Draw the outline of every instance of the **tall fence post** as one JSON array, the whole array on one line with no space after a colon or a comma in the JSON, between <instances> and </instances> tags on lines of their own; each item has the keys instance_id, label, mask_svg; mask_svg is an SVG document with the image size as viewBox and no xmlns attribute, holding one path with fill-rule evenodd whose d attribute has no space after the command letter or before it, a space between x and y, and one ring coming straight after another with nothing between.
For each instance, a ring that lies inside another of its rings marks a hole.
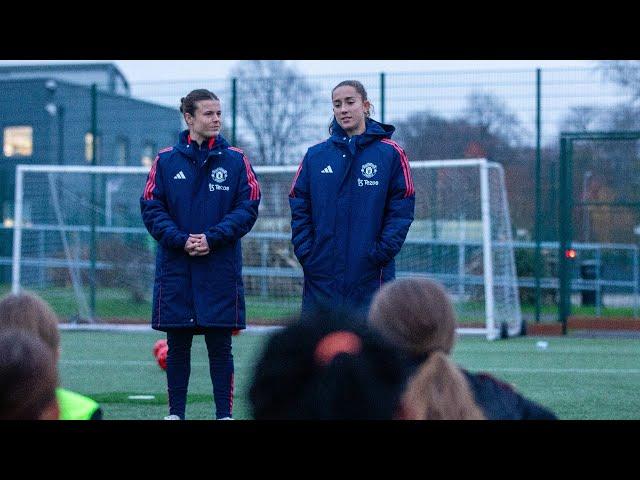
<instances>
[{"instance_id":1,"label":"tall fence post","mask_svg":"<svg viewBox=\"0 0 640 480\"><path fill-rule=\"evenodd\" d=\"M267 268L268 264L268 256L269 248L268 239L262 238L260 242L261 260L261 266L263 270L263 274L261 276L261 297L268 297L268 290L267 275L264 274Z\"/></svg>"},{"instance_id":2,"label":"tall fence post","mask_svg":"<svg viewBox=\"0 0 640 480\"><path fill-rule=\"evenodd\" d=\"M640 294L639 293L639 251L637 246L635 246L633 252L633 314L634 321L638 319L639 301Z\"/></svg>"},{"instance_id":3,"label":"tall fence post","mask_svg":"<svg viewBox=\"0 0 640 480\"><path fill-rule=\"evenodd\" d=\"M572 230L571 220L572 204L572 186L571 182L572 164L572 139L568 138L561 134L560 141L560 158L559 199L558 217L559 227L559 272L560 288L559 319L562 324L562 334L567 335L567 324L571 309L571 288L573 268L572 260L568 256L571 248Z\"/></svg>"},{"instance_id":4,"label":"tall fence post","mask_svg":"<svg viewBox=\"0 0 640 480\"><path fill-rule=\"evenodd\" d=\"M385 123L385 73L381 71L380 76L380 95L381 123Z\"/></svg>"},{"instance_id":5,"label":"tall fence post","mask_svg":"<svg viewBox=\"0 0 640 480\"><path fill-rule=\"evenodd\" d=\"M601 318L602 312L602 304L601 281L601 277L600 273L602 258L602 246L598 245L596 252L596 263L595 280L595 284L596 292L595 290L596 302L596 316Z\"/></svg>"},{"instance_id":6,"label":"tall fence post","mask_svg":"<svg viewBox=\"0 0 640 480\"><path fill-rule=\"evenodd\" d=\"M95 174L91 174L91 193L90 206L91 212L90 249L90 273L89 277L90 293L89 321L94 321L96 310L96 262L97 258L96 245L96 210L97 206L96 193L96 178ZM91 165L96 167L97 163L97 84L93 83L91 89L91 131L92 135L91 156Z\"/></svg>"},{"instance_id":7,"label":"tall fence post","mask_svg":"<svg viewBox=\"0 0 640 480\"><path fill-rule=\"evenodd\" d=\"M535 252L535 322L539 324L541 313L541 282L542 266L541 243L541 224L542 220L541 209L541 115L541 68L536 69L536 153L535 176L535 241L536 245Z\"/></svg>"},{"instance_id":8,"label":"tall fence post","mask_svg":"<svg viewBox=\"0 0 640 480\"><path fill-rule=\"evenodd\" d=\"M232 130L231 141L232 145L237 145L236 139L237 127L237 78L232 78Z\"/></svg>"}]
</instances>

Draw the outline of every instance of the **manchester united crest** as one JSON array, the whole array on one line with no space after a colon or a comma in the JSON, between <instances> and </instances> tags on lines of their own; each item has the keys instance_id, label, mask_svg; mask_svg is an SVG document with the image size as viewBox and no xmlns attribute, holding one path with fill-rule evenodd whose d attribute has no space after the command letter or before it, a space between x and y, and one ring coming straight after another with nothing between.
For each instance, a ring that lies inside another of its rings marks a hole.
<instances>
[{"instance_id":1,"label":"manchester united crest","mask_svg":"<svg viewBox=\"0 0 640 480\"><path fill-rule=\"evenodd\" d=\"M363 175L367 178L370 178L374 177L377 172L377 167L375 164L371 163L367 163L362 166L361 171Z\"/></svg>"},{"instance_id":2,"label":"manchester united crest","mask_svg":"<svg viewBox=\"0 0 640 480\"><path fill-rule=\"evenodd\" d=\"M224 182L227 178L227 171L223 168L219 167L219 168L214 169L211 174L212 178L215 182L220 183Z\"/></svg>"}]
</instances>

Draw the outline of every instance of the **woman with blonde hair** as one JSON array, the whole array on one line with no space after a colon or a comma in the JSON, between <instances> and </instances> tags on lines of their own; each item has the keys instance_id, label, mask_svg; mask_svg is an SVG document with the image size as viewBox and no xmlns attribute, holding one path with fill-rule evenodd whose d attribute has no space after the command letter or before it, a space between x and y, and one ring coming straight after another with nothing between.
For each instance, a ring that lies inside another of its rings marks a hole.
<instances>
[{"instance_id":1,"label":"woman with blonde hair","mask_svg":"<svg viewBox=\"0 0 640 480\"><path fill-rule=\"evenodd\" d=\"M509 385L485 373L474 374L456 366L449 357L455 342L456 317L452 304L444 288L437 283L424 278L405 278L383 285L373 298L368 319L370 326L406 355L409 372L409 380L403 396L403 419L455 419L460 420L483 419L556 419L551 411L519 394Z\"/></svg>"}]
</instances>

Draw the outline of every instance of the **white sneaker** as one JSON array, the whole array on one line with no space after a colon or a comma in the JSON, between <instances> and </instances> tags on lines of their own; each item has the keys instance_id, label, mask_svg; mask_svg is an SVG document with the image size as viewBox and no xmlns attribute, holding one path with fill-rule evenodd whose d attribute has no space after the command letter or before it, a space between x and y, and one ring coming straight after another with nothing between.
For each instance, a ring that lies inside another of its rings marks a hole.
<instances>
[{"instance_id":1,"label":"white sneaker","mask_svg":"<svg viewBox=\"0 0 640 480\"><path fill-rule=\"evenodd\" d=\"M231 417L224 417L219 419L217 420L235 420Z\"/></svg>"},{"instance_id":2,"label":"white sneaker","mask_svg":"<svg viewBox=\"0 0 640 480\"><path fill-rule=\"evenodd\" d=\"M174 414L163 417L165 418L163 419L166 420L181 420L179 416Z\"/></svg>"}]
</instances>

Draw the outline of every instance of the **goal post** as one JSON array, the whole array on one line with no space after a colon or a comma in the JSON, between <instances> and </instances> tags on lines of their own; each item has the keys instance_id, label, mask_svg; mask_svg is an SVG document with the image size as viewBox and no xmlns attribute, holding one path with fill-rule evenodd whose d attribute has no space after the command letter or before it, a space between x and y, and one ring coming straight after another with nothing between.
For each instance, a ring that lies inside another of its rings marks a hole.
<instances>
[{"instance_id":1,"label":"goal post","mask_svg":"<svg viewBox=\"0 0 640 480\"><path fill-rule=\"evenodd\" d=\"M15 294L23 288L60 297L58 301L68 306L65 315L73 318L107 322L113 319L136 315L149 318L156 245L142 223L139 207L139 198L146 182L148 167L36 165L17 165L16 170L15 213L13 240L12 290ZM415 217L404 245L396 258L396 277L422 276L443 283L453 300L459 322L459 333L484 335L491 340L506 332L511 336L520 334L521 319L511 227L502 166L483 159L410 161L416 193ZM303 287L303 273L291 246L290 214L288 193L298 166L254 166L263 193L258 220L250 233L243 238L243 279L249 323L295 316L299 311ZM96 311L91 311L92 295L98 295Z\"/></svg>"},{"instance_id":2,"label":"goal post","mask_svg":"<svg viewBox=\"0 0 640 480\"><path fill-rule=\"evenodd\" d=\"M511 222L503 169L500 164L480 158L422 161L410 162L416 191L416 208L415 217L404 246L396 259L397 277L423 276L438 281L444 285L453 300L458 320L458 333L483 335L492 340L504 335L513 336L521 334L522 320L517 281Z\"/></svg>"},{"instance_id":3,"label":"goal post","mask_svg":"<svg viewBox=\"0 0 640 480\"><path fill-rule=\"evenodd\" d=\"M89 322L126 316L126 294L120 298L104 298L104 305L116 300L121 304L115 309L108 307L102 315L91 308L97 288L102 288L112 293L123 288L129 291L134 302L140 300L150 288L146 283L152 282L152 255L144 253L137 242L127 245L131 235L139 239L148 234L140 219L139 200L149 169L145 167L63 165L36 165L16 165L15 208L13 231L12 272L12 293L18 293L25 288L41 294L51 302L62 306L62 316ZM113 202L113 193L109 187L115 180L122 187L117 202ZM111 224L116 209L118 220L115 225ZM98 258L90 251L95 242ZM130 281L134 275L140 276L138 280ZM138 269L134 274L128 265ZM97 188L90 188L95 181ZM98 242L90 241L97 236Z\"/></svg>"}]
</instances>

